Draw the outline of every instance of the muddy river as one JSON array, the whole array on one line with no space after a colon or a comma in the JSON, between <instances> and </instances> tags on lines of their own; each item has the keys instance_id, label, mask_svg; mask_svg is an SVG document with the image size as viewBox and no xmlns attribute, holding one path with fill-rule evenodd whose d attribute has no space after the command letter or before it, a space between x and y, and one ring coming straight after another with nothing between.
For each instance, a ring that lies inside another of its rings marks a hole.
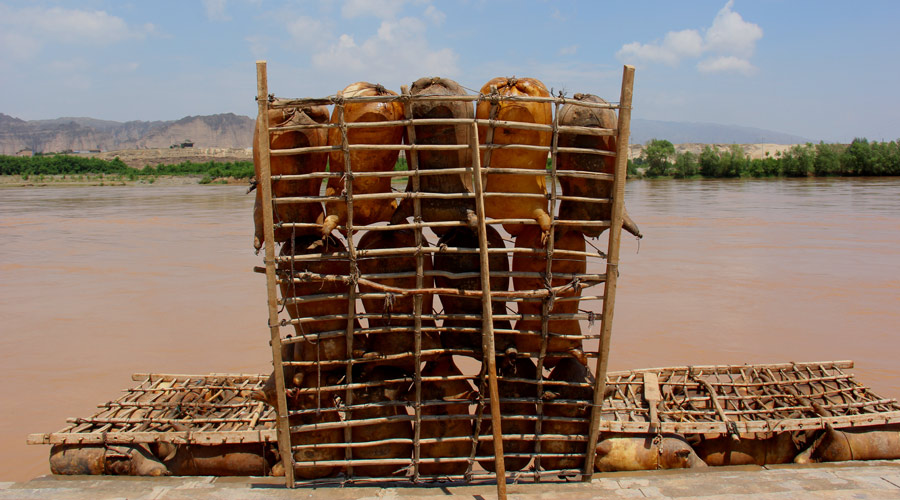
<instances>
[{"instance_id":1,"label":"muddy river","mask_svg":"<svg viewBox=\"0 0 900 500\"><path fill-rule=\"evenodd\" d=\"M86 416L132 383L131 373L267 372L271 369L264 276L250 270L262 260L251 252L251 196L235 186L64 187L0 189L0 465L0 481L23 480L48 472L48 446L26 446L26 434L61 430L67 417ZM858 378L884 397L900 397L900 336L900 179L804 179L769 181L637 181L629 184L627 205L646 236L642 242L624 238L611 352L611 369L692 364L753 363L853 359Z\"/></svg>"}]
</instances>

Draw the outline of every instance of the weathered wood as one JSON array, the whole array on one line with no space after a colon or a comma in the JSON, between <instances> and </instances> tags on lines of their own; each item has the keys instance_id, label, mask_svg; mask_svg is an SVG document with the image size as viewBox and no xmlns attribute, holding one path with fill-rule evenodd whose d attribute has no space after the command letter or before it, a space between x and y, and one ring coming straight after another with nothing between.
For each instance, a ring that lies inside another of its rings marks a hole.
<instances>
[{"instance_id":1,"label":"weathered wood","mask_svg":"<svg viewBox=\"0 0 900 500\"><path fill-rule=\"evenodd\" d=\"M488 378L491 404L491 415L494 449L495 474L497 482L498 499L506 500L506 477L503 452L500 409L497 376L493 322L493 310L491 300L491 293L482 294L482 346ZM491 290L487 234L486 230L483 181L479 154L477 149L478 145L478 137L476 124L472 124L469 136L473 149L472 155L474 186L476 197L476 215L478 222L478 235L480 252L481 278L482 290Z\"/></svg>"},{"instance_id":2,"label":"weathered wood","mask_svg":"<svg viewBox=\"0 0 900 500\"><path fill-rule=\"evenodd\" d=\"M543 374L544 364L548 350L550 338L549 325L552 306L550 299L553 296L549 295L542 300L541 337L541 345L536 368L538 378L537 395L543 394L544 379ZM556 178L557 172L557 156L559 125L558 117L559 109L559 103L554 104L553 122L551 128L552 135L550 151L549 214L555 214L558 199ZM556 230L556 225L551 222L550 228L545 245L545 252L546 266L542 277L545 283L553 283L553 276L552 268ZM539 417L535 427L535 433L540 435L542 431L544 403L542 398L538 398L536 406L537 413ZM540 482L541 460L541 440L535 442L535 463L536 481Z\"/></svg>"},{"instance_id":3,"label":"weathered wood","mask_svg":"<svg viewBox=\"0 0 900 500\"><path fill-rule=\"evenodd\" d=\"M314 105L325 105L336 104L340 102L389 102L401 100L402 96L360 96L343 98L335 97L287 99L282 98L274 99L270 106L272 108L299 107ZM593 108L604 109L617 109L618 106L607 103L583 103L577 100L563 97L543 97L507 96L503 97L497 96L498 100L513 102L541 102L565 104L573 103ZM468 102L478 101L491 96L479 95L461 95L453 96L453 100ZM448 100L447 96L433 96L422 95L410 97L416 101L444 101Z\"/></svg>"},{"instance_id":4,"label":"weathered wood","mask_svg":"<svg viewBox=\"0 0 900 500\"><path fill-rule=\"evenodd\" d=\"M263 196L263 219L265 235L265 257L267 284L267 298L268 306L271 350L272 350L277 400L277 422L279 450L283 463L291 463L292 457L290 450L290 434L288 429L287 410L280 330L278 318L274 229L273 224L274 220L272 200L269 139L268 133L260 135L257 147L260 152L260 186ZM268 95L266 61L257 61L257 94L259 131L269 130L268 115ZM293 470L286 471L286 482L289 488L294 486Z\"/></svg>"},{"instance_id":5,"label":"weathered wood","mask_svg":"<svg viewBox=\"0 0 900 500\"><path fill-rule=\"evenodd\" d=\"M643 380L644 398L649 408L650 432L656 432L659 426L658 405L661 398L658 375L652 372L644 373Z\"/></svg>"},{"instance_id":6,"label":"weathered wood","mask_svg":"<svg viewBox=\"0 0 900 500\"><path fill-rule=\"evenodd\" d=\"M422 389L421 361L422 357L422 317L423 295L415 295L414 300L414 361L415 365L414 376L414 389L415 393L414 406L414 431L412 464L413 468L413 481L418 481L421 456L421 429L422 415L421 411ZM422 250L423 238L421 228L417 228L415 232L416 252L416 289L424 289L424 262ZM409 166L412 173L412 184L413 194L420 194L418 149L411 149L409 157ZM416 135L413 120L409 120L406 131L409 144L416 145ZM421 221L421 198L417 196L414 199L413 217L416 222ZM409 99L404 101L404 115L411 118L413 115ZM403 86L401 94L407 98L411 95L407 86Z\"/></svg>"},{"instance_id":7,"label":"weathered wood","mask_svg":"<svg viewBox=\"0 0 900 500\"><path fill-rule=\"evenodd\" d=\"M613 199L607 258L607 263L603 307L603 317L599 350L600 356L597 360L595 371L596 382L591 421L590 437L587 448L584 473L582 477L584 481L589 481L594 473L595 451L598 440L603 401L605 393L610 341L614 311L621 234L624 211L624 190L625 186L634 74L634 67L626 65L623 72L617 131L615 180L613 182Z\"/></svg>"},{"instance_id":8,"label":"weathered wood","mask_svg":"<svg viewBox=\"0 0 900 500\"><path fill-rule=\"evenodd\" d=\"M354 216L353 207L353 175L345 175L345 189L347 208L346 224L347 246L351 274L358 275L357 257L354 240L353 221ZM343 173L352 172L350 149L347 125L344 114L344 102L342 92L338 92L337 97L342 100L336 104L335 108L341 135L341 146L343 153ZM353 357L354 329L354 319L356 308L357 283L348 281L350 297L348 301L348 317L346 334L346 356L349 360ZM353 391L349 388L353 383L353 363L347 363L345 373L347 385L344 396L347 405L352 405L354 397ZM345 458L352 460L352 449L349 445L353 441L351 427L344 427L345 453ZM354 468L350 464L347 468L347 475L352 477ZM345 418L352 418L349 411L345 413Z\"/></svg>"}]
</instances>

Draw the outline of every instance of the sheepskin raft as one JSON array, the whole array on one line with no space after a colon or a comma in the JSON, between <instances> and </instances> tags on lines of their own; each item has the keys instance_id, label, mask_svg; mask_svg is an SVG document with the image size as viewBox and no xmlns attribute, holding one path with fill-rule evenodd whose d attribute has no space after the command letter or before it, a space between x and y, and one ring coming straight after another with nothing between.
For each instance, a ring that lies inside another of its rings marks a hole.
<instances>
[{"instance_id":1,"label":"sheepskin raft","mask_svg":"<svg viewBox=\"0 0 900 500\"><path fill-rule=\"evenodd\" d=\"M609 373L595 461L596 471L633 470L728 465L900 458L900 405L896 400L879 397L845 371L854 365L848 361L829 362L654 368ZM185 375L135 374L138 384L88 418L69 418L69 425L58 432L29 435L28 444L51 444L51 470L57 474L182 475L276 475L279 469L274 408L250 398L253 392L262 389L266 375ZM561 461L544 458L539 469L522 466L516 474L521 480L539 475L543 481L579 474L584 462L576 459L566 461L566 470L551 466ZM540 397L547 407L583 397L549 381ZM565 437L580 442L586 441L587 417L582 427L573 422ZM527 464L552 451L520 450L516 459ZM546 443L564 437L545 423ZM490 477L477 471L467 479ZM457 467L445 477L455 477L463 468ZM347 481L339 477L309 481ZM520 369L515 380L529 376ZM570 412L574 419L584 412Z\"/></svg>"}]
</instances>

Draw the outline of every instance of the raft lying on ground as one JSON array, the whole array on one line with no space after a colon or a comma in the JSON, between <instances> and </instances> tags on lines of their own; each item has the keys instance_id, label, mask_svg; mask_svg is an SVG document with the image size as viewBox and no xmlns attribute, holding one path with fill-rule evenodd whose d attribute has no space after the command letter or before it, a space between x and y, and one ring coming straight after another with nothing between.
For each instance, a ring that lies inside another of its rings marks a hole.
<instances>
[{"instance_id":1,"label":"raft lying on ground","mask_svg":"<svg viewBox=\"0 0 900 500\"><path fill-rule=\"evenodd\" d=\"M879 397L844 372L851 362L649 369L609 373L595 465L597 471L636 470L747 464L799 463L900 458L900 403ZM50 467L55 474L185 475L263 475L278 472L274 408L250 399L250 393L260 390L266 378L259 375L212 375L202 376L174 375L135 375L141 383L91 417L70 419L70 425L56 433L29 435L28 444L52 444ZM472 444L462 430L471 430L475 415L467 415L464 409L453 411L453 427L442 435L434 425L423 427L423 437L450 439L442 448L458 454ZM407 442L386 443L393 461L361 472L399 479L407 465L393 463L399 458L410 459L412 434ZM555 388L553 380L584 381L583 374L553 375L540 398L548 406L585 397L583 391ZM458 370L449 365L441 373L456 375L459 394L429 394L448 403L472 400L478 392L458 378ZM320 451L333 453L307 459L338 461L342 432L317 433L335 439L332 444L316 439ZM542 467L572 475L583 464L582 460L542 459ZM320 468L308 468L303 480L322 481L339 474L342 467L325 465ZM577 441L580 426L546 426L544 430L550 444L564 432ZM524 471L535 452L524 448L504 451L516 456L506 462ZM509 403L533 409L536 397L510 390L504 397L519 398ZM463 475L465 460L457 461L445 478ZM319 414L333 415L337 424L339 411L323 403ZM580 448L555 446L543 452L564 454ZM532 369L518 369L513 380L535 376ZM547 409L547 415L577 417L578 412L562 412ZM423 456L438 459L436 441ZM388 407L398 415L407 415L403 405ZM392 379L390 374L375 375L360 380ZM489 434L482 428L482 445L489 445ZM389 381L385 390L405 390ZM508 432L531 432L527 425ZM489 458L489 446L485 446L483 458ZM535 473L517 472L523 478Z\"/></svg>"}]
</instances>

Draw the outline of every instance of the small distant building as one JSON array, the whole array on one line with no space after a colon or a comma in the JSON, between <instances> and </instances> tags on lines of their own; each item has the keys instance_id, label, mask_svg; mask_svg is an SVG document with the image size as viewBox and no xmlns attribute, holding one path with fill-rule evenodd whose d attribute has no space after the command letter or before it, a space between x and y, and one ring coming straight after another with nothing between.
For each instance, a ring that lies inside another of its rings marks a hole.
<instances>
[{"instance_id":1,"label":"small distant building","mask_svg":"<svg viewBox=\"0 0 900 500\"><path fill-rule=\"evenodd\" d=\"M20 150L16 154L16 156L23 157L33 157L34 153L32 149L28 148Z\"/></svg>"},{"instance_id":2,"label":"small distant building","mask_svg":"<svg viewBox=\"0 0 900 500\"><path fill-rule=\"evenodd\" d=\"M183 148L193 148L194 144L191 140L186 140L180 144L180 147Z\"/></svg>"}]
</instances>

